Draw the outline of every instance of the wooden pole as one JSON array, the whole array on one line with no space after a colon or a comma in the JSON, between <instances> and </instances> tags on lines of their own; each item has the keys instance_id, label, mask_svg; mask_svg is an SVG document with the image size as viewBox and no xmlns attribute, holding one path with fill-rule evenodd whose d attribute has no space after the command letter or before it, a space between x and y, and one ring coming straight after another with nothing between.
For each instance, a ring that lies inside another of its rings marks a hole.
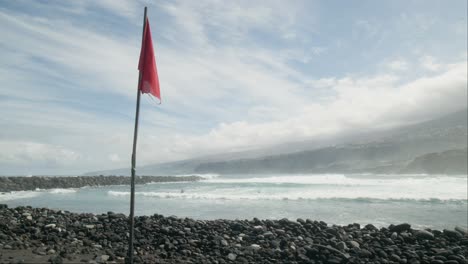
<instances>
[{"instance_id":1,"label":"wooden pole","mask_svg":"<svg viewBox=\"0 0 468 264\"><path fill-rule=\"evenodd\" d=\"M139 73L139 77L137 91L137 95L136 110L135 119L134 134L132 156L131 163L131 186L130 207L129 226L130 224L129 233L129 245L128 252L127 263L133 264L134 246L134 225L135 220L134 216L135 198L135 177L136 155L136 151L138 131L139 118L140 100L141 93L140 89L142 74L141 70ZM143 31L142 36L142 48L143 46L144 36L146 24L147 16L147 7L145 7L144 10Z\"/></svg>"}]
</instances>

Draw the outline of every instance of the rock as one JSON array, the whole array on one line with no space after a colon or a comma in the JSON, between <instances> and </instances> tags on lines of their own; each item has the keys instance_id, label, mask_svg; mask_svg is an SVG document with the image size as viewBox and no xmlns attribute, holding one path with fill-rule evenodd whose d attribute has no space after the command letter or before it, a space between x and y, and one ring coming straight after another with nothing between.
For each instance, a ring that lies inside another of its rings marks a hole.
<instances>
[{"instance_id":1,"label":"rock","mask_svg":"<svg viewBox=\"0 0 468 264\"><path fill-rule=\"evenodd\" d=\"M392 232L397 232L399 233L405 231L410 230L411 226L411 225L407 223L402 223L404 224L401 224L393 226L389 226L389 230Z\"/></svg>"},{"instance_id":2,"label":"rock","mask_svg":"<svg viewBox=\"0 0 468 264\"><path fill-rule=\"evenodd\" d=\"M227 241L223 239L221 241L221 245L224 246L228 246L229 245Z\"/></svg>"},{"instance_id":3,"label":"rock","mask_svg":"<svg viewBox=\"0 0 468 264\"><path fill-rule=\"evenodd\" d=\"M339 242L336 246L336 248L342 251L347 249L346 243L344 242Z\"/></svg>"},{"instance_id":4,"label":"rock","mask_svg":"<svg viewBox=\"0 0 468 264\"><path fill-rule=\"evenodd\" d=\"M94 229L95 227L95 225L86 225L84 226L88 229Z\"/></svg>"},{"instance_id":5,"label":"rock","mask_svg":"<svg viewBox=\"0 0 468 264\"><path fill-rule=\"evenodd\" d=\"M434 235L430 232L425 230L420 230L416 232L415 235L416 238L423 240L425 239L430 240L434 239Z\"/></svg>"},{"instance_id":6,"label":"rock","mask_svg":"<svg viewBox=\"0 0 468 264\"><path fill-rule=\"evenodd\" d=\"M237 255L233 253L229 253L227 257L229 260L234 261L236 260L237 256Z\"/></svg>"},{"instance_id":7,"label":"rock","mask_svg":"<svg viewBox=\"0 0 468 264\"><path fill-rule=\"evenodd\" d=\"M398 234L395 232L394 231L391 235L391 238L392 240L396 240L398 238Z\"/></svg>"},{"instance_id":8,"label":"rock","mask_svg":"<svg viewBox=\"0 0 468 264\"><path fill-rule=\"evenodd\" d=\"M360 248L360 246L358 242L354 241L349 241L348 244L353 248Z\"/></svg>"},{"instance_id":9,"label":"rock","mask_svg":"<svg viewBox=\"0 0 468 264\"><path fill-rule=\"evenodd\" d=\"M457 232L458 231L444 229L443 231L443 235L444 233L447 237L454 238L460 238L462 237L461 233Z\"/></svg>"},{"instance_id":10,"label":"rock","mask_svg":"<svg viewBox=\"0 0 468 264\"><path fill-rule=\"evenodd\" d=\"M104 263L108 261L110 257L109 255L101 255L97 257L96 257L95 261L98 263Z\"/></svg>"},{"instance_id":11,"label":"rock","mask_svg":"<svg viewBox=\"0 0 468 264\"><path fill-rule=\"evenodd\" d=\"M63 263L63 259L59 256L53 256L49 258L49 262L53 264L61 264Z\"/></svg>"},{"instance_id":12,"label":"rock","mask_svg":"<svg viewBox=\"0 0 468 264\"><path fill-rule=\"evenodd\" d=\"M53 249L51 249L47 251L47 254L51 255L56 253L57 252Z\"/></svg>"},{"instance_id":13,"label":"rock","mask_svg":"<svg viewBox=\"0 0 468 264\"><path fill-rule=\"evenodd\" d=\"M456 231L460 233L464 236L468 236L468 230L464 228L457 226L455 227L455 231Z\"/></svg>"},{"instance_id":14,"label":"rock","mask_svg":"<svg viewBox=\"0 0 468 264\"><path fill-rule=\"evenodd\" d=\"M373 225L372 224L368 224L363 228L371 231L374 231L379 229L377 228Z\"/></svg>"},{"instance_id":15,"label":"rock","mask_svg":"<svg viewBox=\"0 0 468 264\"><path fill-rule=\"evenodd\" d=\"M52 223L50 224L48 224L43 227L47 228L55 228L56 226L56 224Z\"/></svg>"},{"instance_id":16,"label":"rock","mask_svg":"<svg viewBox=\"0 0 468 264\"><path fill-rule=\"evenodd\" d=\"M361 249L359 252L359 256L363 258L368 258L372 257L372 253L369 251L365 249Z\"/></svg>"},{"instance_id":17,"label":"rock","mask_svg":"<svg viewBox=\"0 0 468 264\"><path fill-rule=\"evenodd\" d=\"M253 244L249 247L252 249L257 250L261 248L261 246L257 244Z\"/></svg>"},{"instance_id":18,"label":"rock","mask_svg":"<svg viewBox=\"0 0 468 264\"><path fill-rule=\"evenodd\" d=\"M342 263L342 260L338 258L334 257L331 257L327 259L327 263L334 264L338 264Z\"/></svg>"},{"instance_id":19,"label":"rock","mask_svg":"<svg viewBox=\"0 0 468 264\"><path fill-rule=\"evenodd\" d=\"M391 260L398 263L402 260L401 259L398 255L394 254L391 254L390 256L390 260Z\"/></svg>"},{"instance_id":20,"label":"rock","mask_svg":"<svg viewBox=\"0 0 468 264\"><path fill-rule=\"evenodd\" d=\"M12 249L12 246L10 245L5 245L4 244L3 249Z\"/></svg>"}]
</instances>

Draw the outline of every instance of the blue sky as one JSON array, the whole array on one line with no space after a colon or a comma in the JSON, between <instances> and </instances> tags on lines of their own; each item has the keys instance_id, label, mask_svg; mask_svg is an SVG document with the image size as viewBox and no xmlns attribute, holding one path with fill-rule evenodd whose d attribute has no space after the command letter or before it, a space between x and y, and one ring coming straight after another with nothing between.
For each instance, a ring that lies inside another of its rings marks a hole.
<instances>
[{"instance_id":1,"label":"blue sky","mask_svg":"<svg viewBox=\"0 0 468 264\"><path fill-rule=\"evenodd\" d=\"M282 143L350 133L354 131L378 129L425 120L464 108L467 104L467 2L463 0L443 1L231 1L202 0L198 1L20 1L0 1L0 126L0 174L67 174L129 166L136 95L137 67L141 34L143 7L148 6L163 99L163 104L159 106L145 95L142 100L138 155L138 165L176 160L203 155L264 147Z\"/></svg>"}]
</instances>

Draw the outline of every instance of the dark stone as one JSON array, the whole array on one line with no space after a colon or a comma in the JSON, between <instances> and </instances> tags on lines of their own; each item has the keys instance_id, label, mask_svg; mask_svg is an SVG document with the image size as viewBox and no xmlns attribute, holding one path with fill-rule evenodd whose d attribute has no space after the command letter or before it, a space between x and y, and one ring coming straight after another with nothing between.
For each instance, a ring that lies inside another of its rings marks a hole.
<instances>
[{"instance_id":1,"label":"dark stone","mask_svg":"<svg viewBox=\"0 0 468 264\"><path fill-rule=\"evenodd\" d=\"M404 223L402 224L401 224L393 226L394 225L389 226L389 231L393 232L397 232L399 233L405 231L410 230L411 226L410 224Z\"/></svg>"},{"instance_id":2,"label":"dark stone","mask_svg":"<svg viewBox=\"0 0 468 264\"><path fill-rule=\"evenodd\" d=\"M462 238L462 234L458 232L457 231L444 229L443 232L443 234L447 236L447 237L459 239L460 238Z\"/></svg>"},{"instance_id":3,"label":"dark stone","mask_svg":"<svg viewBox=\"0 0 468 264\"><path fill-rule=\"evenodd\" d=\"M434 235L430 232L425 230L420 230L415 233L415 237L419 239L426 239L430 240L434 239Z\"/></svg>"},{"instance_id":4,"label":"dark stone","mask_svg":"<svg viewBox=\"0 0 468 264\"><path fill-rule=\"evenodd\" d=\"M359 252L359 256L365 258L371 258L373 254L369 251L365 249L361 249Z\"/></svg>"},{"instance_id":5,"label":"dark stone","mask_svg":"<svg viewBox=\"0 0 468 264\"><path fill-rule=\"evenodd\" d=\"M401 258L399 256L395 254L391 254L390 256L390 260L397 262L400 262L401 260Z\"/></svg>"}]
</instances>

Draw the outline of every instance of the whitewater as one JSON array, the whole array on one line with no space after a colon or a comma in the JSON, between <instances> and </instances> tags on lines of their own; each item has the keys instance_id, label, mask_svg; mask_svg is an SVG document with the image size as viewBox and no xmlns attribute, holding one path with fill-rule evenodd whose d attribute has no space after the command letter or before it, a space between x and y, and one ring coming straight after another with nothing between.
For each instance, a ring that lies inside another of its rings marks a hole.
<instances>
[{"instance_id":1,"label":"whitewater","mask_svg":"<svg viewBox=\"0 0 468 264\"><path fill-rule=\"evenodd\" d=\"M136 189L136 213L142 215L160 214L201 219L249 219L254 217L272 219L291 218L309 218L313 220L323 220L331 224L370 223L379 226L383 226L393 223L409 222L415 226L423 228L452 228L457 225L467 227L468 202L467 193L467 175L388 175L360 174L345 175L339 174L301 175L210 175L200 175L206 179L198 182L186 182L138 185ZM77 189L57 189L7 193L0 196L0 203L6 203L12 206L21 205L41 206L78 212L103 213L109 211L128 213L129 186L104 186L102 187L88 187Z\"/></svg>"}]
</instances>

